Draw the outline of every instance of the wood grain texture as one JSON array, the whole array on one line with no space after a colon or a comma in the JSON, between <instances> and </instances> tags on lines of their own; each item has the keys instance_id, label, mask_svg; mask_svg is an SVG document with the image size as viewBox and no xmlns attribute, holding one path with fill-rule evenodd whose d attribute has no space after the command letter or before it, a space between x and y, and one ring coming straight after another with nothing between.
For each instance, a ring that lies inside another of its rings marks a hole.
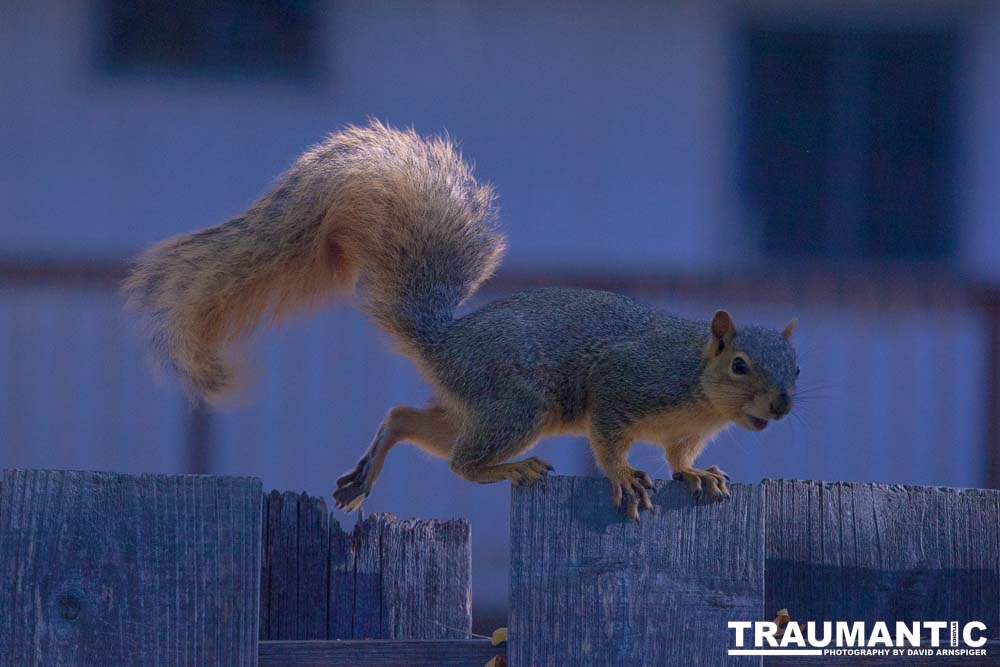
<instances>
[{"instance_id":1,"label":"wood grain texture","mask_svg":"<svg viewBox=\"0 0 1000 667\"><path fill-rule=\"evenodd\" d=\"M435 521L411 519L402 520L387 514L376 514L359 523L350 543L353 554L353 580L344 577L331 579L331 586L336 580L345 588L330 591L331 604L346 604L353 592L353 612L352 639L467 639L471 630L471 549L469 524L463 520ZM332 561L339 563L349 559L337 554Z\"/></svg>"},{"instance_id":2,"label":"wood grain texture","mask_svg":"<svg viewBox=\"0 0 1000 667\"><path fill-rule=\"evenodd\" d=\"M272 492L264 496L264 512L260 636L261 640L382 639L466 639L471 628L471 549L469 524L464 521L403 520L381 513L360 521L349 533L328 513L325 500L302 494Z\"/></svg>"},{"instance_id":3,"label":"wood grain texture","mask_svg":"<svg viewBox=\"0 0 1000 667\"><path fill-rule=\"evenodd\" d=\"M354 618L355 614L355 542L351 533L345 532L334 518L330 517L330 527L329 575L327 595L329 602L328 626L325 638L348 640L355 638Z\"/></svg>"},{"instance_id":4,"label":"wood grain texture","mask_svg":"<svg viewBox=\"0 0 1000 667\"><path fill-rule=\"evenodd\" d=\"M469 640L390 640L304 641L276 641L261 642L259 667L482 667L495 656L505 654L504 646L493 647L488 640L473 639Z\"/></svg>"},{"instance_id":5,"label":"wood grain texture","mask_svg":"<svg viewBox=\"0 0 1000 667\"><path fill-rule=\"evenodd\" d=\"M262 640L325 639L328 621L329 533L329 519L325 501L305 494L272 491L263 498L264 551L261 580L261 606L262 614L260 636Z\"/></svg>"},{"instance_id":6,"label":"wood grain texture","mask_svg":"<svg viewBox=\"0 0 1000 667\"><path fill-rule=\"evenodd\" d=\"M203 476L129 475L115 473L5 470L0 493L0 665L218 665L223 667L256 665L260 559L260 483L257 479Z\"/></svg>"},{"instance_id":7,"label":"wood grain texture","mask_svg":"<svg viewBox=\"0 0 1000 667\"><path fill-rule=\"evenodd\" d=\"M755 656L726 657L731 635L727 621L763 618L763 496L759 486L734 485L731 500L720 504L695 504L686 483L657 481L653 515L643 513L640 524L631 523L613 509L606 479L550 476L543 484L512 488L511 547L511 600L509 650L511 665L676 665L761 664Z\"/></svg>"},{"instance_id":8,"label":"wood grain texture","mask_svg":"<svg viewBox=\"0 0 1000 667\"><path fill-rule=\"evenodd\" d=\"M1000 491L870 484L776 481L764 481L767 511L765 616L787 607L793 619L803 621L909 621L936 620L985 622L990 638L998 638L1000 622Z\"/></svg>"}]
</instances>

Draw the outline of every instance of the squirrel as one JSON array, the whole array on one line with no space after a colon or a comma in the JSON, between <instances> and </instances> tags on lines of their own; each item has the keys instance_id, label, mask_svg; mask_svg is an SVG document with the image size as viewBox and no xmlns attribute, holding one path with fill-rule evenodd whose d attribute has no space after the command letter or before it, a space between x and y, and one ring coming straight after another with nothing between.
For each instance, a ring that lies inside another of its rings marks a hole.
<instances>
[{"instance_id":1,"label":"squirrel","mask_svg":"<svg viewBox=\"0 0 1000 667\"><path fill-rule=\"evenodd\" d=\"M662 313L624 295L584 289L544 288L519 292L459 317L455 310L494 273L505 250L491 185L480 184L449 137L423 137L373 121L363 126L349 126L308 150L245 212L217 226L164 240L134 260L123 286L129 305L145 314L153 349L196 397L214 400L235 387L238 368L225 352L262 322L357 292L360 305L414 363L433 387L433 399L427 407L392 407L356 466L337 480L336 505L350 512L369 495L391 448L405 441L449 462L452 472L471 482L529 484L542 480L553 467L535 456L512 462L545 436L567 433L587 435L597 463L610 481L613 504L634 520L651 507L651 477L628 464L629 447L637 440L660 444L676 479L686 481L696 498L718 501L729 497L728 475L717 467L694 468L695 460L714 435L732 423L756 432L791 411L798 369L791 338L797 321L793 320L781 331L737 325L725 310L716 311L710 322L693 321Z\"/></svg>"}]
</instances>

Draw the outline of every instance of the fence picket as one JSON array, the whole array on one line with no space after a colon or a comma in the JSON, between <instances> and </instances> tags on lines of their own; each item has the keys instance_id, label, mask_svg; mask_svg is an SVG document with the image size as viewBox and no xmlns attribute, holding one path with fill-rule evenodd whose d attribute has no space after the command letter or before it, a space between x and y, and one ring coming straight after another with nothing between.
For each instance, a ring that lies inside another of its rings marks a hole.
<instances>
[{"instance_id":1,"label":"fence picket","mask_svg":"<svg viewBox=\"0 0 1000 667\"><path fill-rule=\"evenodd\" d=\"M257 479L184 475L132 475L96 472L7 470L0 490L0 656L1 665L181 665L256 666L260 559L260 483Z\"/></svg>"},{"instance_id":2,"label":"fence picket","mask_svg":"<svg viewBox=\"0 0 1000 667\"><path fill-rule=\"evenodd\" d=\"M643 513L639 524L631 522L612 508L607 480L594 478L550 477L541 485L512 488L511 552L511 597L509 652L512 665L676 665L761 664L755 656L726 657L730 639L729 620L754 620L762 617L764 536L762 492L759 486L733 485L731 501L717 504L695 504L685 483L657 482L653 513Z\"/></svg>"}]
</instances>

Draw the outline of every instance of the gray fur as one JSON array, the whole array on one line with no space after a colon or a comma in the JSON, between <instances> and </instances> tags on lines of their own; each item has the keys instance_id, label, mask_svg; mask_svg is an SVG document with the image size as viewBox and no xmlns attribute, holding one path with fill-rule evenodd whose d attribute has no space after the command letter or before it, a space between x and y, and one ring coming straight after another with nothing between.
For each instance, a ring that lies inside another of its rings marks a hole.
<instances>
[{"instance_id":1,"label":"gray fur","mask_svg":"<svg viewBox=\"0 0 1000 667\"><path fill-rule=\"evenodd\" d=\"M348 127L303 154L270 191L241 215L217 227L164 241L139 258L124 285L130 304L147 314L154 346L194 393L211 398L232 388L234 371L224 353L227 344L249 335L261 320L274 319L356 289L373 320L394 337L401 352L414 359L436 392L429 408L394 407L356 468L338 480L337 503L353 509L369 494L390 447L405 439L449 460L453 471L470 481L533 483L551 467L537 458L508 462L546 435L569 431L589 434L598 464L611 478L613 499L628 498L629 516L637 518L640 505L649 509L650 479L627 464L627 451L634 439L652 438L664 446L668 462L700 492L703 485L714 498L727 497L724 472L693 468L695 457L717 431L733 421L756 431L789 412L796 373L791 324L784 334L756 327L737 327L723 310L708 324L661 313L628 297L599 291L554 288L520 292L456 319L455 309L492 275L505 249L504 237L497 231L492 189L479 183L448 138L427 139L373 122L366 127ZM737 354L746 357L747 373L732 368Z\"/></svg>"},{"instance_id":2,"label":"gray fur","mask_svg":"<svg viewBox=\"0 0 1000 667\"><path fill-rule=\"evenodd\" d=\"M703 352L711 336L709 323L689 320L660 312L625 295L587 289L543 288L516 293L451 322L437 338L425 342L420 349L443 388L472 405L485 407L507 402L519 405L514 422L534 422L547 417L569 422L584 418L595 404L613 404L600 418L607 421L606 428L618 427L645 416L705 398L700 379L706 364ZM772 385L786 391L795 384L795 349L778 332L754 326L740 327L732 344L757 362Z\"/></svg>"}]
</instances>

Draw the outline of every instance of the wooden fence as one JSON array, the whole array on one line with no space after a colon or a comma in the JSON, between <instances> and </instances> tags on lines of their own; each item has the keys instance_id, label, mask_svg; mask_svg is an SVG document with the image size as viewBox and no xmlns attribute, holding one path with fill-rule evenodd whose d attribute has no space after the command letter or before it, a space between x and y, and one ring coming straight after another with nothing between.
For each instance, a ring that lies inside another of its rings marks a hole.
<instances>
[{"instance_id":1,"label":"wooden fence","mask_svg":"<svg viewBox=\"0 0 1000 667\"><path fill-rule=\"evenodd\" d=\"M984 621L992 640L1000 639L1000 492L872 484L766 481L759 485L734 485L729 503L694 505L684 483L657 482L653 515L644 514L638 526L624 521L610 506L604 479L553 477L543 486L513 488L511 595L509 658L512 665L761 665L762 656L727 656L734 644L728 621L773 620L779 609L787 608L793 619L805 621ZM1000 648L992 641L988 656L926 659L909 656L893 662L862 660L862 664L1000 665ZM841 658L766 657L766 665L854 664Z\"/></svg>"},{"instance_id":2,"label":"wooden fence","mask_svg":"<svg viewBox=\"0 0 1000 667\"><path fill-rule=\"evenodd\" d=\"M327 514L324 500L299 494L272 492L264 497L263 544L263 565L261 577L260 640L386 639L396 640L466 639L470 635L472 620L470 603L471 559L470 528L465 521L400 520L388 515L373 515L359 522L351 534L342 530L337 520Z\"/></svg>"},{"instance_id":3,"label":"wooden fence","mask_svg":"<svg viewBox=\"0 0 1000 667\"><path fill-rule=\"evenodd\" d=\"M730 502L696 505L682 483L658 482L653 511L635 525L611 509L604 479L552 477L542 485L513 488L510 633L506 647L470 638L470 528L464 521L401 520L384 515L367 518L347 533L328 514L323 500L289 493L262 494L260 482L253 478L141 475L54 471L5 471L0 482L0 665L395 665L482 666L498 654L514 665L761 665L761 656L727 656L734 643L727 621L772 620L778 608L787 608L795 620L902 621L983 621L989 630L989 655L954 659L905 657L895 664L875 659L863 664L1000 665L1000 492L877 485L778 481L734 486ZM765 664L846 664L845 659L766 657Z\"/></svg>"}]
</instances>

